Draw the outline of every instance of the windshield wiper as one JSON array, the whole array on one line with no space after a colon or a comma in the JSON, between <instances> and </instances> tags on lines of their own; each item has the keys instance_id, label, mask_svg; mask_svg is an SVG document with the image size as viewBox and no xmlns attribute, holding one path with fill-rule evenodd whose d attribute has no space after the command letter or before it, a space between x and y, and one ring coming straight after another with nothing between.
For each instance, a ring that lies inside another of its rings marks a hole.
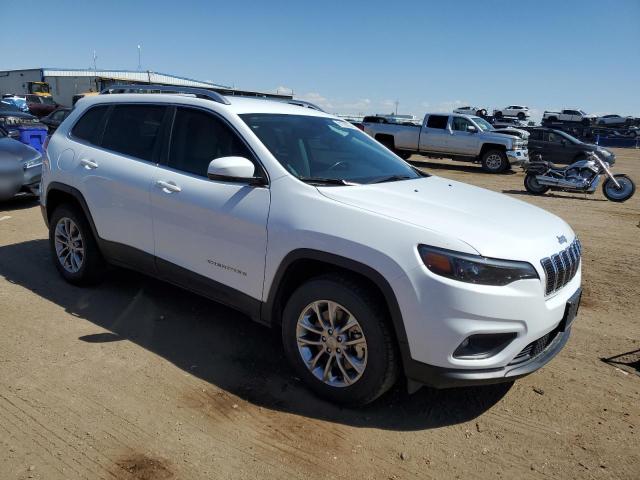
<instances>
[{"instance_id":1,"label":"windshield wiper","mask_svg":"<svg viewBox=\"0 0 640 480\"><path fill-rule=\"evenodd\" d=\"M370 183L381 183L393 181L397 181L410 179L414 177L412 177L408 175L389 175L391 176L384 177L376 180Z\"/></svg>"},{"instance_id":2,"label":"windshield wiper","mask_svg":"<svg viewBox=\"0 0 640 480\"><path fill-rule=\"evenodd\" d=\"M360 185L357 183L348 181L343 179L335 178L313 177L297 177L302 181L308 183L312 183L332 185Z\"/></svg>"}]
</instances>

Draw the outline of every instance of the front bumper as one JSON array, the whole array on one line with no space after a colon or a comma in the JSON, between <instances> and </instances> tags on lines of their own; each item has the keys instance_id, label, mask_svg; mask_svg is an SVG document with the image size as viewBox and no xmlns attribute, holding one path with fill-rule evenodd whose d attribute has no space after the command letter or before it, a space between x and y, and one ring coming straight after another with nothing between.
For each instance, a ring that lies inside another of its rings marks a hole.
<instances>
[{"instance_id":1,"label":"front bumper","mask_svg":"<svg viewBox=\"0 0 640 480\"><path fill-rule=\"evenodd\" d=\"M570 328L565 331L558 331L545 349L539 354L524 362L497 368L470 370L439 367L426 364L413 360L405 363L405 373L408 379L414 382L436 388L447 388L486 385L513 381L532 373L544 366L559 353L568 341L570 334Z\"/></svg>"},{"instance_id":2,"label":"front bumper","mask_svg":"<svg viewBox=\"0 0 640 480\"><path fill-rule=\"evenodd\" d=\"M529 162L529 157L527 148L522 150L507 150L506 152L507 158L511 165L521 165L525 164Z\"/></svg>"}]
</instances>

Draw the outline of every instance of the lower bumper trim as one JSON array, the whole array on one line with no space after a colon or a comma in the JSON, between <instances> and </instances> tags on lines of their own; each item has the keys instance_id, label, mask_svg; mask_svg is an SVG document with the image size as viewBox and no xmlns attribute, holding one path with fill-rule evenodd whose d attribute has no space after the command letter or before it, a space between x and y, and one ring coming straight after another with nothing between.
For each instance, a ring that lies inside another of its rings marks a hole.
<instances>
[{"instance_id":1,"label":"lower bumper trim","mask_svg":"<svg viewBox=\"0 0 640 480\"><path fill-rule=\"evenodd\" d=\"M526 362L515 365L491 369L479 369L475 370L465 369L452 369L425 364L414 360L405 363L405 374L410 381L436 388L445 388L486 385L512 381L525 376L541 368L559 353L567 342L570 335L570 330L559 332L546 349L537 356Z\"/></svg>"}]
</instances>

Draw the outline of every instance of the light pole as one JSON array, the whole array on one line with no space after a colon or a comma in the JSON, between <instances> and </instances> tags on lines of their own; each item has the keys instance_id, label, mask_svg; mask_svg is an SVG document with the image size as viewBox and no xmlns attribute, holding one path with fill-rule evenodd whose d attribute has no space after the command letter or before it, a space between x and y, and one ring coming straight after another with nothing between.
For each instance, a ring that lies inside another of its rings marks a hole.
<instances>
[{"instance_id":1,"label":"light pole","mask_svg":"<svg viewBox=\"0 0 640 480\"><path fill-rule=\"evenodd\" d=\"M139 44L137 45L138 53L138 70L140 71L142 70L141 61L141 45Z\"/></svg>"}]
</instances>

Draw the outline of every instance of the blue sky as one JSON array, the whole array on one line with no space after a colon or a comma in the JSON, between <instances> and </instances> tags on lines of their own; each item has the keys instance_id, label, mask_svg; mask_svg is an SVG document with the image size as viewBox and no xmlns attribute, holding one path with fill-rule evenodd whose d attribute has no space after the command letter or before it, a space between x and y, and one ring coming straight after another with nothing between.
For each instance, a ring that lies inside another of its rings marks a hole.
<instances>
[{"instance_id":1,"label":"blue sky","mask_svg":"<svg viewBox=\"0 0 640 480\"><path fill-rule=\"evenodd\" d=\"M137 45L142 44L142 68L245 88L272 91L278 88L292 89L297 97L309 99L336 113L391 112L394 100L399 100L399 113L422 114L427 111L445 111L463 103L491 108L519 102L538 110L575 106L594 113L640 114L640 0L578 1L433 1L262 1L251 2L161 1L79 2L30 0L28 10L46 18L46 26L28 15L24 22L5 18L0 33L3 48L0 57L0 70L38 66L84 68L92 65L92 51L97 50L97 68L137 69Z\"/></svg>"}]
</instances>

